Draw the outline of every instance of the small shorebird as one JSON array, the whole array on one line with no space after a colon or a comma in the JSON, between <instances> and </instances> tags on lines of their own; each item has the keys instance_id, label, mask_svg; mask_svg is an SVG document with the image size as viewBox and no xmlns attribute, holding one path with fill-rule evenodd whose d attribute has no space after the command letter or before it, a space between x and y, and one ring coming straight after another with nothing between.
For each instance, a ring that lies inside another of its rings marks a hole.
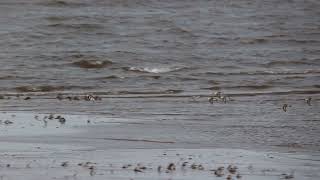
<instances>
[{"instance_id":1,"label":"small shorebird","mask_svg":"<svg viewBox=\"0 0 320 180\"><path fill-rule=\"evenodd\" d=\"M307 97L309 98L305 99L306 103L310 106L311 106L311 102L312 98L311 97Z\"/></svg>"},{"instance_id":2,"label":"small shorebird","mask_svg":"<svg viewBox=\"0 0 320 180\"><path fill-rule=\"evenodd\" d=\"M217 177L221 177L224 176L224 167L218 167L215 171L214 169L214 173Z\"/></svg>"},{"instance_id":3,"label":"small shorebird","mask_svg":"<svg viewBox=\"0 0 320 180\"><path fill-rule=\"evenodd\" d=\"M231 174L235 174L236 173L238 168L237 167L233 165L229 165L227 168L228 170Z\"/></svg>"},{"instance_id":4,"label":"small shorebird","mask_svg":"<svg viewBox=\"0 0 320 180\"><path fill-rule=\"evenodd\" d=\"M217 92L215 92L214 95L216 97L221 98L222 93L219 91Z\"/></svg>"},{"instance_id":5,"label":"small shorebird","mask_svg":"<svg viewBox=\"0 0 320 180\"><path fill-rule=\"evenodd\" d=\"M98 96L94 96L90 94L88 95L87 95L83 98L87 101L95 101L103 99L102 98Z\"/></svg>"},{"instance_id":6,"label":"small shorebird","mask_svg":"<svg viewBox=\"0 0 320 180\"><path fill-rule=\"evenodd\" d=\"M221 95L223 94L219 91L214 93L213 94L212 96L208 98L208 101L212 104L215 102L221 101L225 103L227 102L227 99L228 97L224 95Z\"/></svg>"},{"instance_id":7,"label":"small shorebird","mask_svg":"<svg viewBox=\"0 0 320 180\"><path fill-rule=\"evenodd\" d=\"M210 104L214 104L213 103L218 101L219 100L215 97L209 97L208 100L210 103Z\"/></svg>"},{"instance_id":8,"label":"small shorebird","mask_svg":"<svg viewBox=\"0 0 320 180\"><path fill-rule=\"evenodd\" d=\"M288 105L286 104L284 104L282 108L283 111L286 112L287 112L287 109Z\"/></svg>"},{"instance_id":9,"label":"small shorebird","mask_svg":"<svg viewBox=\"0 0 320 180\"><path fill-rule=\"evenodd\" d=\"M287 112L287 108L290 107L291 107L291 105L285 104L283 104L282 109L284 112Z\"/></svg>"},{"instance_id":10,"label":"small shorebird","mask_svg":"<svg viewBox=\"0 0 320 180\"><path fill-rule=\"evenodd\" d=\"M191 98L193 102L194 102L198 101L196 100L202 97L200 96L192 96Z\"/></svg>"},{"instance_id":11,"label":"small shorebird","mask_svg":"<svg viewBox=\"0 0 320 180\"><path fill-rule=\"evenodd\" d=\"M241 179L242 176L239 174L237 174L236 178L239 179Z\"/></svg>"},{"instance_id":12,"label":"small shorebird","mask_svg":"<svg viewBox=\"0 0 320 180\"><path fill-rule=\"evenodd\" d=\"M167 170L171 171L175 171L176 169L176 167L174 163L170 163L167 168Z\"/></svg>"},{"instance_id":13,"label":"small shorebird","mask_svg":"<svg viewBox=\"0 0 320 180\"><path fill-rule=\"evenodd\" d=\"M227 100L226 96L221 96L221 100L225 103L227 102Z\"/></svg>"},{"instance_id":14,"label":"small shorebird","mask_svg":"<svg viewBox=\"0 0 320 180\"><path fill-rule=\"evenodd\" d=\"M94 101L95 100L93 96L91 95L87 95L83 98L87 101Z\"/></svg>"}]
</instances>

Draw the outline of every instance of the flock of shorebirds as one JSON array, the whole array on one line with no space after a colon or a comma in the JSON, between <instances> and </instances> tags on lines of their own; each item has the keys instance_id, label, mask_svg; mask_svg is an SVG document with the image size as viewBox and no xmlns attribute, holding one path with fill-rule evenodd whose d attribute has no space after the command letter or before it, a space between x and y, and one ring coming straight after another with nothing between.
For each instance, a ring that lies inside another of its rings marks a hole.
<instances>
[{"instance_id":1,"label":"flock of shorebirds","mask_svg":"<svg viewBox=\"0 0 320 180\"><path fill-rule=\"evenodd\" d=\"M226 169L224 166L220 166L215 169L210 169L209 171L213 172L213 174L217 177L222 177L226 175L226 179L229 180L233 180L234 178L239 179L243 178L242 177L241 175L238 171L238 167L234 165L228 165ZM147 171L148 170L152 170L153 168L145 166L140 163L136 164L137 165L127 164L123 165L121 168L125 170L131 170L136 173L142 173ZM178 164L172 163L167 164L169 165L163 167L163 166L159 165L157 168L157 172L160 173L172 173L178 170ZM186 161L181 164L181 170L186 170L186 168L189 168L193 170L205 171L205 167L203 166L204 165L192 163L194 164L188 164L190 163ZM88 168L91 176L95 175L96 173L95 171L97 170L96 165L98 164L90 162L89 162L86 162L82 163L78 163L78 166L86 168ZM63 167L67 167L70 165L68 161L64 162L63 161L60 165ZM112 163L111 165L110 163L110 167L113 167Z\"/></svg>"},{"instance_id":2,"label":"flock of shorebirds","mask_svg":"<svg viewBox=\"0 0 320 180\"><path fill-rule=\"evenodd\" d=\"M226 179L231 180L234 178L240 179L241 177L240 173L237 172L237 167L233 165L230 165L226 168L222 166L211 170L216 177L221 177L225 176L226 171L228 173ZM103 99L98 96L91 95L91 94L79 96L65 96L58 94L55 99L62 100L76 101L80 100L91 101L98 101ZM210 104L217 102L227 103L231 98L219 91L213 93L209 96L208 100ZM176 171L178 164L171 163L166 166L158 166L156 170L160 173L163 172L168 173ZM137 173L145 172L148 168L139 164L135 166L131 165L132 164L122 165L122 169L130 169ZM200 164L188 164L188 162L181 163L181 168L183 169L188 167L193 170L205 170L204 166ZM49 116L45 116L43 119L46 125L47 120L58 120L62 125L66 122L65 118L59 115L57 116L50 114ZM79 163L78 166L85 167L90 170L90 175L94 175L96 167L95 168L95 163L88 162L84 163ZM308 97L304 99L305 103L310 106L313 104L311 104L312 98ZM289 107L293 107L288 104L283 104L282 109L285 112L287 112ZM69 166L69 162L62 162L61 165L63 168ZM14 123L6 119L6 121L0 121L0 123L9 124ZM286 175L283 179L292 179L294 175ZM25 97L24 100L30 100L30 97ZM0 99L4 99L4 96L0 95ZM35 119L40 120L38 116L35 116ZM6 167L10 167L9 163ZM87 123L90 123L89 119Z\"/></svg>"},{"instance_id":3,"label":"flock of shorebirds","mask_svg":"<svg viewBox=\"0 0 320 180\"><path fill-rule=\"evenodd\" d=\"M66 99L70 101L74 100L77 101L81 100L90 101L98 101L102 100L102 98L98 96L96 96L89 94L82 96L66 96L66 97L61 94L58 94L56 98L56 99L61 100Z\"/></svg>"},{"instance_id":4,"label":"flock of shorebirds","mask_svg":"<svg viewBox=\"0 0 320 180\"><path fill-rule=\"evenodd\" d=\"M82 100L89 101L98 101L102 100L102 98L98 96L95 96L91 94L82 95L68 96L63 96L62 94L58 94L56 97L56 99L61 100L66 100L73 101L71 100L78 101ZM21 99L21 97L23 97L22 99L24 100L29 100L33 99L29 96L25 96L24 98L24 95L18 94L14 96L18 98L19 99ZM8 96L0 95L0 99L11 99L11 96Z\"/></svg>"},{"instance_id":5,"label":"flock of shorebirds","mask_svg":"<svg viewBox=\"0 0 320 180\"><path fill-rule=\"evenodd\" d=\"M62 94L58 94L55 98L61 101L61 100L78 101L82 100L89 101L101 101L102 99L101 97L92 95L93 94L88 94L80 96L81 95L69 96L63 96ZM216 102L219 102L228 103L226 102L232 99L228 96L219 91L211 94L208 98L209 103L212 104ZM283 103L282 110L285 112L287 112L288 107L290 107L292 106L285 103L284 105ZM310 106L311 106L312 97L307 97L305 100L306 103ZM3 95L0 95L0 99L10 99L10 97L5 98ZM30 100L32 98L28 96L22 99L26 100ZM195 101L196 98L200 98L200 96L194 96L192 97ZM20 98L20 95L17 95L18 98Z\"/></svg>"},{"instance_id":6,"label":"flock of shorebirds","mask_svg":"<svg viewBox=\"0 0 320 180\"><path fill-rule=\"evenodd\" d=\"M61 95L63 94L58 94L55 98L61 101L61 100L78 101L82 100L89 101L101 101L102 99L101 97L90 94L83 95L67 96ZM221 93L223 92L217 91L219 92L213 92L208 98L209 103L212 104L216 102L219 103L217 102L228 103L226 102L232 100L228 95ZM53 115L48 116L50 117L45 116L43 120L46 127L47 121L48 120L57 119L61 124L65 124L66 120L66 119L60 116L56 117L52 117ZM281 109L285 112L287 112L289 107L293 107L292 106L286 103L284 104L283 104ZM307 98L303 100L305 101L307 105L311 106L312 97L307 97ZM13 122L9 120L3 121L0 120L0 124L3 123L7 125L12 124L13 124ZM12 98L10 96L6 97L2 95L0 95L0 99L8 99ZM29 100L32 98L28 96L23 98L25 100ZM193 100L197 99L195 98L200 98L200 96L192 96ZM16 97L20 99L21 96L24 96L22 95L17 95ZM90 123L90 120L88 120L87 123ZM37 115L35 118L37 119Z\"/></svg>"},{"instance_id":7,"label":"flock of shorebirds","mask_svg":"<svg viewBox=\"0 0 320 180\"><path fill-rule=\"evenodd\" d=\"M212 104L215 102L221 102L226 103L228 99L229 99L231 98L226 95L222 94L222 92L218 91L219 92L214 92L208 99L209 103ZM285 103L284 105L283 103L282 110L285 112L287 112L287 108L292 106ZM311 105L311 103L312 99L313 98L309 97L303 100L309 105L310 107Z\"/></svg>"},{"instance_id":8,"label":"flock of shorebirds","mask_svg":"<svg viewBox=\"0 0 320 180\"><path fill-rule=\"evenodd\" d=\"M215 169L208 169L208 171L213 173L216 177L222 177L226 176L226 180L242 179L242 175L238 172L238 167L234 165L229 165L225 168L224 166L220 166ZM126 164L121 167L120 165L120 168L124 170L130 170L134 172L135 173L144 173L148 171L146 170L151 170L154 168L145 166L140 163L139 163L135 165L130 164ZM89 170L89 175L92 176L96 175L96 171L100 168L97 167L97 163L94 163L89 161L87 162L81 162L77 164L75 164L79 167L81 167ZM177 171L178 169L178 164L172 163L167 164L169 165L163 167L163 166L159 165L157 168L157 172L160 173L173 173ZM183 162L181 165L181 170L187 170L188 167L192 170L197 171L204 171L206 170L204 166L200 164L189 164L189 162ZM60 163L60 167L67 168L74 165L67 161L65 161ZM31 163L27 163L25 167L28 168L32 168ZM11 168L14 167L10 164L6 164L5 168ZM109 166L112 168L118 169L111 164ZM77 174L72 175L77 177Z\"/></svg>"},{"instance_id":9,"label":"flock of shorebirds","mask_svg":"<svg viewBox=\"0 0 320 180\"><path fill-rule=\"evenodd\" d=\"M287 108L289 107L293 107L292 106L287 104L283 104L282 109L284 112L287 112ZM310 97L309 97L305 99L305 102L310 106L311 106L311 102L312 98Z\"/></svg>"}]
</instances>

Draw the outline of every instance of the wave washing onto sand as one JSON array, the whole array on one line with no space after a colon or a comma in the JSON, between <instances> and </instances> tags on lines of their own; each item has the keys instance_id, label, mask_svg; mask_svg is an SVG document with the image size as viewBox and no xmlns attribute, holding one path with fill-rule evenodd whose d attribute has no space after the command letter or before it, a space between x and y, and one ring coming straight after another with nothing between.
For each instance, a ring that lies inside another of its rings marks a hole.
<instances>
[{"instance_id":1,"label":"wave washing onto sand","mask_svg":"<svg viewBox=\"0 0 320 180\"><path fill-rule=\"evenodd\" d=\"M149 73L163 73L172 72L184 69L184 67L126 67L122 69L125 69L123 70L136 72Z\"/></svg>"}]
</instances>

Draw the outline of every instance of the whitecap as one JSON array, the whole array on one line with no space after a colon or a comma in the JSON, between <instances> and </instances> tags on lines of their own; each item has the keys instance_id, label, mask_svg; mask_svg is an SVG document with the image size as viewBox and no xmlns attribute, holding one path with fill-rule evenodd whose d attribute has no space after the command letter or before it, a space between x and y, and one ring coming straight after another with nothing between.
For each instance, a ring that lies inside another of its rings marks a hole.
<instances>
[{"instance_id":1,"label":"whitecap","mask_svg":"<svg viewBox=\"0 0 320 180\"><path fill-rule=\"evenodd\" d=\"M128 67L130 68L125 68L126 70L131 71L141 72L152 73L165 73L175 71L182 69L184 68L182 67Z\"/></svg>"}]
</instances>

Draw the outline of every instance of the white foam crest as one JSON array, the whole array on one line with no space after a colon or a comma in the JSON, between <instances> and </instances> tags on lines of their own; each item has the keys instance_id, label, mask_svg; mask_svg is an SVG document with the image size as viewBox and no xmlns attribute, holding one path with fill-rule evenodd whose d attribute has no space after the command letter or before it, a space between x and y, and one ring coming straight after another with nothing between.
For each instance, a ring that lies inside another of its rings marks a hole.
<instances>
[{"instance_id":1,"label":"white foam crest","mask_svg":"<svg viewBox=\"0 0 320 180\"><path fill-rule=\"evenodd\" d=\"M149 73L163 73L175 71L182 69L182 67L130 67L129 70L132 71L148 72Z\"/></svg>"}]
</instances>

